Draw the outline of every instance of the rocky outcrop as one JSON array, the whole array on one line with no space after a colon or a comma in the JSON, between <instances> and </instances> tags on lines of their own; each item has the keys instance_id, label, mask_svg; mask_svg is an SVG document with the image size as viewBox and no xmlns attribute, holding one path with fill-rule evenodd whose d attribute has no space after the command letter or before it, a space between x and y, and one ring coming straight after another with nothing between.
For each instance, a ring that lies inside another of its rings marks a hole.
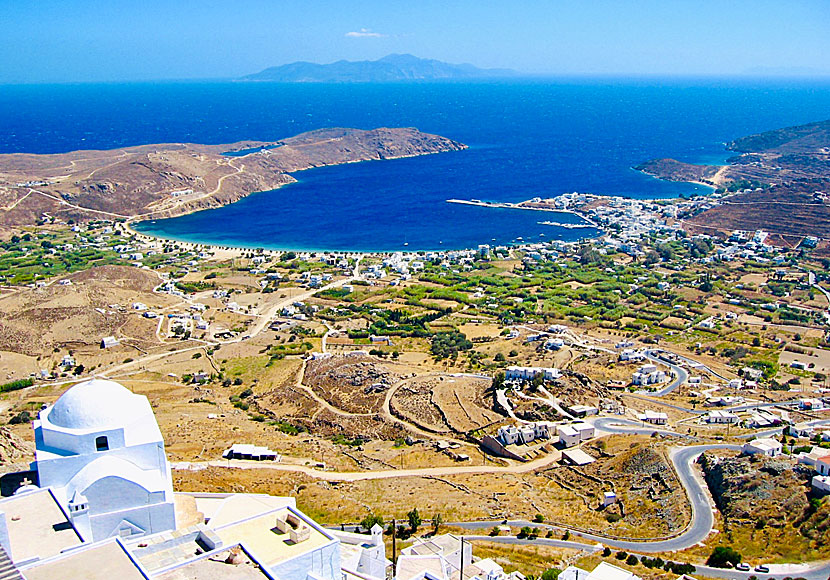
<instances>
[{"instance_id":1,"label":"rocky outcrop","mask_svg":"<svg viewBox=\"0 0 830 580\"><path fill-rule=\"evenodd\" d=\"M762 520L768 525L779 527L800 520L808 510L809 504L808 498L810 474L803 466L796 466L792 460L754 456L750 457L720 458L705 452L700 460L706 482L719 509L726 519L736 522L754 523Z\"/></svg>"}]
</instances>

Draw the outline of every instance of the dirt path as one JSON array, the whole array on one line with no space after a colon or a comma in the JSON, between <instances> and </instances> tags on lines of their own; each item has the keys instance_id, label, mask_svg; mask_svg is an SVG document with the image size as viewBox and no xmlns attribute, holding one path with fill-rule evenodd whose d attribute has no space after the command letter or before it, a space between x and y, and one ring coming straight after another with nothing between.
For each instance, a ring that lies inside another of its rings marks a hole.
<instances>
[{"instance_id":1,"label":"dirt path","mask_svg":"<svg viewBox=\"0 0 830 580\"><path fill-rule=\"evenodd\" d=\"M561 452L552 452L536 460L504 467L496 466L467 466L426 468L394 470L383 470L368 472L335 472L325 471L301 465L292 465L239 460L208 461L202 462L180 462L170 465L175 470L196 470L208 467L220 467L236 469L265 469L274 471L297 472L322 480L351 482L355 481L389 479L407 477L440 477L464 474L502 473L519 474L530 472L547 466L561 459Z\"/></svg>"}]
</instances>

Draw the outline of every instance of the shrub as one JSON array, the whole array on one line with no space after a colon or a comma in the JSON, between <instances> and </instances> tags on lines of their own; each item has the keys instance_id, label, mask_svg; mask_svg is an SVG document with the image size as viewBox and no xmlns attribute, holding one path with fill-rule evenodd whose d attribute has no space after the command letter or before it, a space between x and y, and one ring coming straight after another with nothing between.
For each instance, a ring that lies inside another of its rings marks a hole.
<instances>
[{"instance_id":1,"label":"shrub","mask_svg":"<svg viewBox=\"0 0 830 580\"><path fill-rule=\"evenodd\" d=\"M627 564L631 566L635 566L637 565L639 561L637 557L633 554L630 554L626 560L626 564Z\"/></svg>"},{"instance_id":2,"label":"shrub","mask_svg":"<svg viewBox=\"0 0 830 580\"><path fill-rule=\"evenodd\" d=\"M618 551L615 556L617 560L625 560L628 556L627 552L622 551Z\"/></svg>"},{"instance_id":3,"label":"shrub","mask_svg":"<svg viewBox=\"0 0 830 580\"><path fill-rule=\"evenodd\" d=\"M726 568L728 563L734 566L740 563L742 559L742 555L733 549L734 548L723 546L717 546L712 552L706 562L707 566L722 568Z\"/></svg>"},{"instance_id":4,"label":"shrub","mask_svg":"<svg viewBox=\"0 0 830 580\"><path fill-rule=\"evenodd\" d=\"M533 519L534 522L537 523L542 523L544 520L544 516L541 514L536 514Z\"/></svg>"},{"instance_id":5,"label":"shrub","mask_svg":"<svg viewBox=\"0 0 830 580\"><path fill-rule=\"evenodd\" d=\"M33 419L28 411L24 410L19 413L10 419L9 424L13 425L18 424L27 424Z\"/></svg>"}]
</instances>

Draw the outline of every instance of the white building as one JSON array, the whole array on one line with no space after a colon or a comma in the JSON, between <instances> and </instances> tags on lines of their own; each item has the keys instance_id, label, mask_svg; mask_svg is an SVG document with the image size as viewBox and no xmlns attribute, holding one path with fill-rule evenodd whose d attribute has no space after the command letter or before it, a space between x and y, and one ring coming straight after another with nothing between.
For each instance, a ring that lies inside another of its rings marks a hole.
<instances>
[{"instance_id":1,"label":"white building","mask_svg":"<svg viewBox=\"0 0 830 580\"><path fill-rule=\"evenodd\" d=\"M503 445L522 444L528 444L536 440L547 440L552 436L553 426L550 422L537 422L522 425L518 427L512 425L499 427L497 437Z\"/></svg>"},{"instance_id":2,"label":"white building","mask_svg":"<svg viewBox=\"0 0 830 580\"><path fill-rule=\"evenodd\" d=\"M736 414L723 410L715 410L707 413L706 421L711 424L734 424L738 422L739 418Z\"/></svg>"},{"instance_id":3,"label":"white building","mask_svg":"<svg viewBox=\"0 0 830 580\"><path fill-rule=\"evenodd\" d=\"M619 357L619 361L639 361L644 360L645 356L642 352L632 349L627 348L620 352Z\"/></svg>"},{"instance_id":4,"label":"white building","mask_svg":"<svg viewBox=\"0 0 830 580\"><path fill-rule=\"evenodd\" d=\"M640 367L637 372L633 373L632 378L632 383L635 385L639 385L643 386L661 383L665 381L667 377L665 372L658 369L656 365L652 364L647 364Z\"/></svg>"},{"instance_id":5,"label":"white building","mask_svg":"<svg viewBox=\"0 0 830 580\"><path fill-rule=\"evenodd\" d=\"M812 488L821 493L825 494L830 493L830 477L823 475L817 475L812 478L811 482Z\"/></svg>"},{"instance_id":6,"label":"white building","mask_svg":"<svg viewBox=\"0 0 830 580\"><path fill-rule=\"evenodd\" d=\"M595 433L594 427L590 424L586 423L574 423L570 424L557 426L557 433L559 437L559 441L566 447L571 447L594 437Z\"/></svg>"},{"instance_id":7,"label":"white building","mask_svg":"<svg viewBox=\"0 0 830 580\"><path fill-rule=\"evenodd\" d=\"M641 580L640 577L628 571L602 561L592 572L574 566L570 566L561 572L558 577L559 580Z\"/></svg>"},{"instance_id":8,"label":"white building","mask_svg":"<svg viewBox=\"0 0 830 580\"><path fill-rule=\"evenodd\" d=\"M133 393L117 383L107 380L93 379L74 386L62 395L54 405L42 410L34 423L36 450L36 466L40 487L50 487L60 503L67 507L71 520L84 539L100 540L109 536L129 537L155 533L176 528L171 473L164 452L163 439L147 398Z\"/></svg>"},{"instance_id":9,"label":"white building","mask_svg":"<svg viewBox=\"0 0 830 580\"><path fill-rule=\"evenodd\" d=\"M645 422L656 425L666 425L668 420L667 414L663 412L657 412L650 410L646 410L644 413L637 416L639 420Z\"/></svg>"},{"instance_id":10,"label":"white building","mask_svg":"<svg viewBox=\"0 0 830 580\"><path fill-rule=\"evenodd\" d=\"M539 367L530 367L510 366L505 369L505 380L517 380L524 381L531 380L537 375L542 374L546 380L553 380L558 378L561 376L561 372L557 368Z\"/></svg>"},{"instance_id":11,"label":"white building","mask_svg":"<svg viewBox=\"0 0 830 580\"><path fill-rule=\"evenodd\" d=\"M772 457L780 455L782 451L782 444L777 440L770 438L759 438L743 444L742 452L747 455L760 454Z\"/></svg>"}]
</instances>

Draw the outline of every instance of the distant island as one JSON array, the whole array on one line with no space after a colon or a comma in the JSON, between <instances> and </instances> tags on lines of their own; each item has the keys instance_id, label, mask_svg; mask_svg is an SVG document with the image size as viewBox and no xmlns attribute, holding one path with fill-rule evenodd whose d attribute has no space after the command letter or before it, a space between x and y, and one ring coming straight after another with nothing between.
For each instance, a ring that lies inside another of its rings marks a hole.
<instances>
[{"instance_id":1,"label":"distant island","mask_svg":"<svg viewBox=\"0 0 830 580\"><path fill-rule=\"evenodd\" d=\"M172 217L229 204L257 191L271 190L296 181L290 173L311 168L363 161L402 158L466 149L466 145L441 136L421 132L414 128L380 128L369 130L346 128L327 128L272 142L246 141L226 145L174 144L144 145L104 151L77 151L59 154L0 154L0 229L31 225L47 220L135 219Z\"/></svg>"},{"instance_id":2,"label":"distant island","mask_svg":"<svg viewBox=\"0 0 830 580\"><path fill-rule=\"evenodd\" d=\"M701 183L715 188L716 193L723 196L719 203L688 219L686 223L703 232L765 229L784 236L815 236L821 238L830 238L830 120L769 131L736 139L726 144L727 149L738 154L727 160L727 165L699 165L666 158L650 160L633 168L663 180Z\"/></svg>"},{"instance_id":3,"label":"distant island","mask_svg":"<svg viewBox=\"0 0 830 580\"><path fill-rule=\"evenodd\" d=\"M320 64L302 61L268 68L260 72L242 77L239 81L299 83L355 83L477 79L508 77L517 76L517 72L507 69L482 69L469 64L452 64L436 60L419 58L409 54L391 54L378 60L372 61L350 61L342 60L328 64Z\"/></svg>"}]
</instances>

